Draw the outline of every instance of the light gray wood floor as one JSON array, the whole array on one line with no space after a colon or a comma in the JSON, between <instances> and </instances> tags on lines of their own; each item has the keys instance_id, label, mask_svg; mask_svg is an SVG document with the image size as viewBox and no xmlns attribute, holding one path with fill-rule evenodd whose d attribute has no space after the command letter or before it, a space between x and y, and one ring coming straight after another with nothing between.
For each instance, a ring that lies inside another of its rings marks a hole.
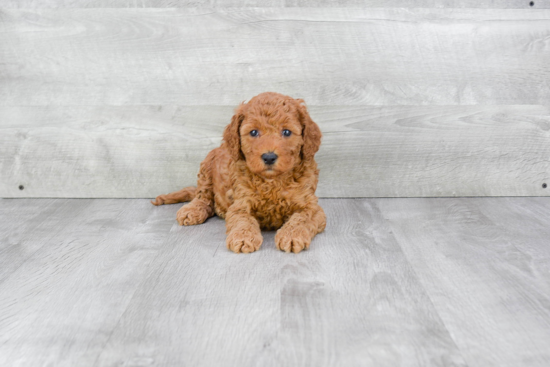
<instances>
[{"instance_id":1,"label":"light gray wood floor","mask_svg":"<svg viewBox=\"0 0 550 367\"><path fill-rule=\"evenodd\" d=\"M296 255L276 251L273 232L264 233L264 246L252 255L234 254L225 249L225 223L216 217L197 227L179 227L174 220L179 205L156 207L141 199L0 199L0 366L423 366L550 366L550 198L427 198L418 199L325 199L320 201L328 216L327 230L315 239L309 251Z\"/></svg>"}]
</instances>

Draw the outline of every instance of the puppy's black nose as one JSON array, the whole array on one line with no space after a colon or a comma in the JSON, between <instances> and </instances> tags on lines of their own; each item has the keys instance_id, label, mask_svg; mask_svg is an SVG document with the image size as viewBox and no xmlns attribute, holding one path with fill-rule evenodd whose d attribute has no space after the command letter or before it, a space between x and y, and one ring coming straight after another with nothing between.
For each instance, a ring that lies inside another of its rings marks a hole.
<instances>
[{"instance_id":1,"label":"puppy's black nose","mask_svg":"<svg viewBox=\"0 0 550 367\"><path fill-rule=\"evenodd\" d=\"M266 153L263 153L261 157L266 165L270 165L274 164L278 157L274 152L270 152Z\"/></svg>"}]
</instances>

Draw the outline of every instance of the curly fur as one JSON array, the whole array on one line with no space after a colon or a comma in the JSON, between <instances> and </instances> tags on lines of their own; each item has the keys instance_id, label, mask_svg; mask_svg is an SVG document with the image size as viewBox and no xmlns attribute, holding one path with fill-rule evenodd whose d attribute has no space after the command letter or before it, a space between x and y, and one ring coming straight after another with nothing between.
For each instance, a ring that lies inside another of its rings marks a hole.
<instances>
[{"instance_id":1,"label":"curly fur","mask_svg":"<svg viewBox=\"0 0 550 367\"><path fill-rule=\"evenodd\" d=\"M326 225L326 218L315 194L319 172L314 157L319 148L322 135L316 123L312 121L302 100L270 92L261 94L238 106L230 123L225 129L221 146L211 151L200 165L197 187L188 187L173 193L158 196L153 204L158 205L192 201L177 212L177 220L180 225L193 225L202 223L215 214L226 219L227 247L234 252L250 253L259 249L263 240L260 229L278 230L275 239L277 248L286 252L298 252L308 248L315 235L323 231ZM266 165L261 154L273 152L279 156L273 165ZM290 137L282 134L284 129L291 131ZM250 136L253 130L258 131L258 136Z\"/></svg>"}]
</instances>

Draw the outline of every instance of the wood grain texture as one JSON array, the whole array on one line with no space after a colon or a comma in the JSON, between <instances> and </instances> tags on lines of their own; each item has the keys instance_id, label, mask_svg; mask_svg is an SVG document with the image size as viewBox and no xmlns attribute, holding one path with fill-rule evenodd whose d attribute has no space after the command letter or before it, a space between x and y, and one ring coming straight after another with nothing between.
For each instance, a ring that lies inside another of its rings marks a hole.
<instances>
[{"instance_id":1,"label":"wood grain texture","mask_svg":"<svg viewBox=\"0 0 550 367\"><path fill-rule=\"evenodd\" d=\"M366 230L359 218L376 219L376 210L349 202L321 201L326 213L333 218L351 210L356 221L351 222L331 222L331 231L317 237L310 250L302 256L290 256L274 249L274 233L265 233L263 248L251 256L235 255L224 248L225 229L221 220L211 220L204 226L215 226L209 230L197 227L191 229L174 226L166 242L167 250L164 255L157 257L149 277L118 324L98 361L98 365L117 365L139 360L158 365L229 366L393 366L397 365L418 366L428 363L435 366L460 366L465 364L423 291L416 286L415 278L395 244L389 241L381 248L376 244L385 239L386 233L381 229ZM141 320L153 320L144 324Z\"/></svg>"},{"instance_id":2,"label":"wood grain texture","mask_svg":"<svg viewBox=\"0 0 550 367\"><path fill-rule=\"evenodd\" d=\"M507 198L497 199L486 198L482 199L426 199L394 200L380 199L375 201L425 288L469 366L549 366L550 360L550 250L548 243L550 232L547 220L550 214L550 201L546 198Z\"/></svg>"},{"instance_id":3,"label":"wood grain texture","mask_svg":"<svg viewBox=\"0 0 550 367\"><path fill-rule=\"evenodd\" d=\"M543 189L543 183L550 184L550 108L546 106L453 106L319 107L310 107L312 117L320 126L324 136L317 158L321 172L317 194L323 197L527 196L550 196L550 189ZM223 129L230 120L234 108L220 106L126 106L3 107L0 112L0 197L150 197L195 184L199 165L209 151L220 144Z\"/></svg>"},{"instance_id":4,"label":"wood grain texture","mask_svg":"<svg viewBox=\"0 0 550 367\"><path fill-rule=\"evenodd\" d=\"M174 220L179 205L154 208L145 200L12 200L0 219L9 222L13 216L22 216L29 211L29 203L50 207L74 203L86 206L86 210L78 214L65 211L65 218L52 219L52 233L57 233L55 240L45 240L45 245L0 285L0 361L1 365L116 366L219 366L466 366L463 358L413 271L376 205L370 200L321 200L329 219L326 232L316 238L310 250L297 255L282 253L274 248L274 232L264 232L264 246L252 255L237 255L224 248L225 229L223 220L214 217L201 226L179 227ZM63 219L73 221L67 227Z\"/></svg>"},{"instance_id":5,"label":"wood grain texture","mask_svg":"<svg viewBox=\"0 0 550 367\"><path fill-rule=\"evenodd\" d=\"M550 46L550 10L498 9L305 8L294 8L144 9L4 9L0 14L0 57L1 63L0 104L5 106L22 105L216 105L232 106L261 92L272 90L306 99L310 105L398 105L547 104L550 99L549 72Z\"/></svg>"},{"instance_id":6,"label":"wood grain texture","mask_svg":"<svg viewBox=\"0 0 550 367\"><path fill-rule=\"evenodd\" d=\"M66 201L46 200L37 202L33 200L1 200L0 205L0 247L0 283L29 259L43 246L57 235L51 229L51 225L67 220L67 225L85 209L86 205L72 201Z\"/></svg>"},{"instance_id":7,"label":"wood grain texture","mask_svg":"<svg viewBox=\"0 0 550 367\"><path fill-rule=\"evenodd\" d=\"M174 219L179 205L153 207L145 200L72 200L0 199L0 247L2 266L12 261L20 263L0 278L0 362L2 366L29 365L82 366L176 366L283 366L547 366L550 360L550 257L549 198L485 198L423 199L325 199L320 202L328 216L327 231L315 238L310 250L297 255L275 251L273 232L264 232L264 246L252 255L235 255L224 248L224 222L216 217L196 227L178 227Z\"/></svg>"},{"instance_id":8,"label":"wood grain texture","mask_svg":"<svg viewBox=\"0 0 550 367\"><path fill-rule=\"evenodd\" d=\"M550 8L550 0L538 0L531 6L530 1L520 0L3 0L0 5L5 8L49 8L53 9L74 8L157 8L200 7L316 7L333 7L392 8L396 7L401 8L496 8L525 9Z\"/></svg>"},{"instance_id":9,"label":"wood grain texture","mask_svg":"<svg viewBox=\"0 0 550 367\"><path fill-rule=\"evenodd\" d=\"M10 252L2 252L2 262L16 261L21 264L0 282L0 366L39 366L44 365L67 366L91 366L109 338L109 331L113 329L141 281L149 263L154 257L171 223L165 220L158 221L163 211L151 210L150 204L145 201L81 200L19 200L7 202L9 209L2 209L1 222L11 223L11 227L1 233L1 237L19 238L10 245ZM55 213L45 219L48 225L46 233L45 225L25 233L20 232L21 225L29 227L36 221L33 216L42 210L46 216L53 208ZM37 249L22 263L18 254ZM27 216L27 221L15 220ZM0 207L7 201L1 200Z\"/></svg>"},{"instance_id":10,"label":"wood grain texture","mask_svg":"<svg viewBox=\"0 0 550 367\"><path fill-rule=\"evenodd\" d=\"M407 2L392 1L386 8L368 8L378 3L368 1L363 8L348 8L352 2L338 2L339 7L304 7L307 2L257 2L257 7L196 8L183 1L180 9L171 1L101 1L20 2L31 9L11 9L15 2L3 2L0 18L0 197L150 197L194 183L198 165L208 151L219 144L221 132L236 104L269 89L305 99L326 136L318 157L322 173L318 193L322 197L499 196L549 195L541 186L549 181L550 86L548 82L550 15L549 10L511 9L520 3L480 1L481 9L473 9L470 1L417 3L417 8L392 8ZM38 9L39 5L60 5L59 9Z\"/></svg>"}]
</instances>

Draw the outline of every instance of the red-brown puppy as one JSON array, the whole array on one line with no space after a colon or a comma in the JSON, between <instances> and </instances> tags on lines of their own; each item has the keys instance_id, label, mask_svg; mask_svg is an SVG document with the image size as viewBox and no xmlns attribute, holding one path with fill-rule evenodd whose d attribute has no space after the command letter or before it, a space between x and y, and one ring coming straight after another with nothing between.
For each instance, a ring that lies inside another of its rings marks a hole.
<instances>
[{"instance_id":1,"label":"red-brown puppy","mask_svg":"<svg viewBox=\"0 0 550 367\"><path fill-rule=\"evenodd\" d=\"M277 248L284 251L297 253L308 248L315 235L323 231L326 225L326 218L315 194L319 172L314 157L319 148L322 135L316 123L312 121L302 100L269 92L260 94L237 108L231 122L225 129L221 146L211 151L200 165L197 187L188 187L174 193L158 196L152 204L157 205L191 201L177 212L177 220L180 225L193 225L202 223L215 214L226 219L227 247L235 252L249 253L259 249L263 240L260 229L278 229L275 239Z\"/></svg>"}]
</instances>

